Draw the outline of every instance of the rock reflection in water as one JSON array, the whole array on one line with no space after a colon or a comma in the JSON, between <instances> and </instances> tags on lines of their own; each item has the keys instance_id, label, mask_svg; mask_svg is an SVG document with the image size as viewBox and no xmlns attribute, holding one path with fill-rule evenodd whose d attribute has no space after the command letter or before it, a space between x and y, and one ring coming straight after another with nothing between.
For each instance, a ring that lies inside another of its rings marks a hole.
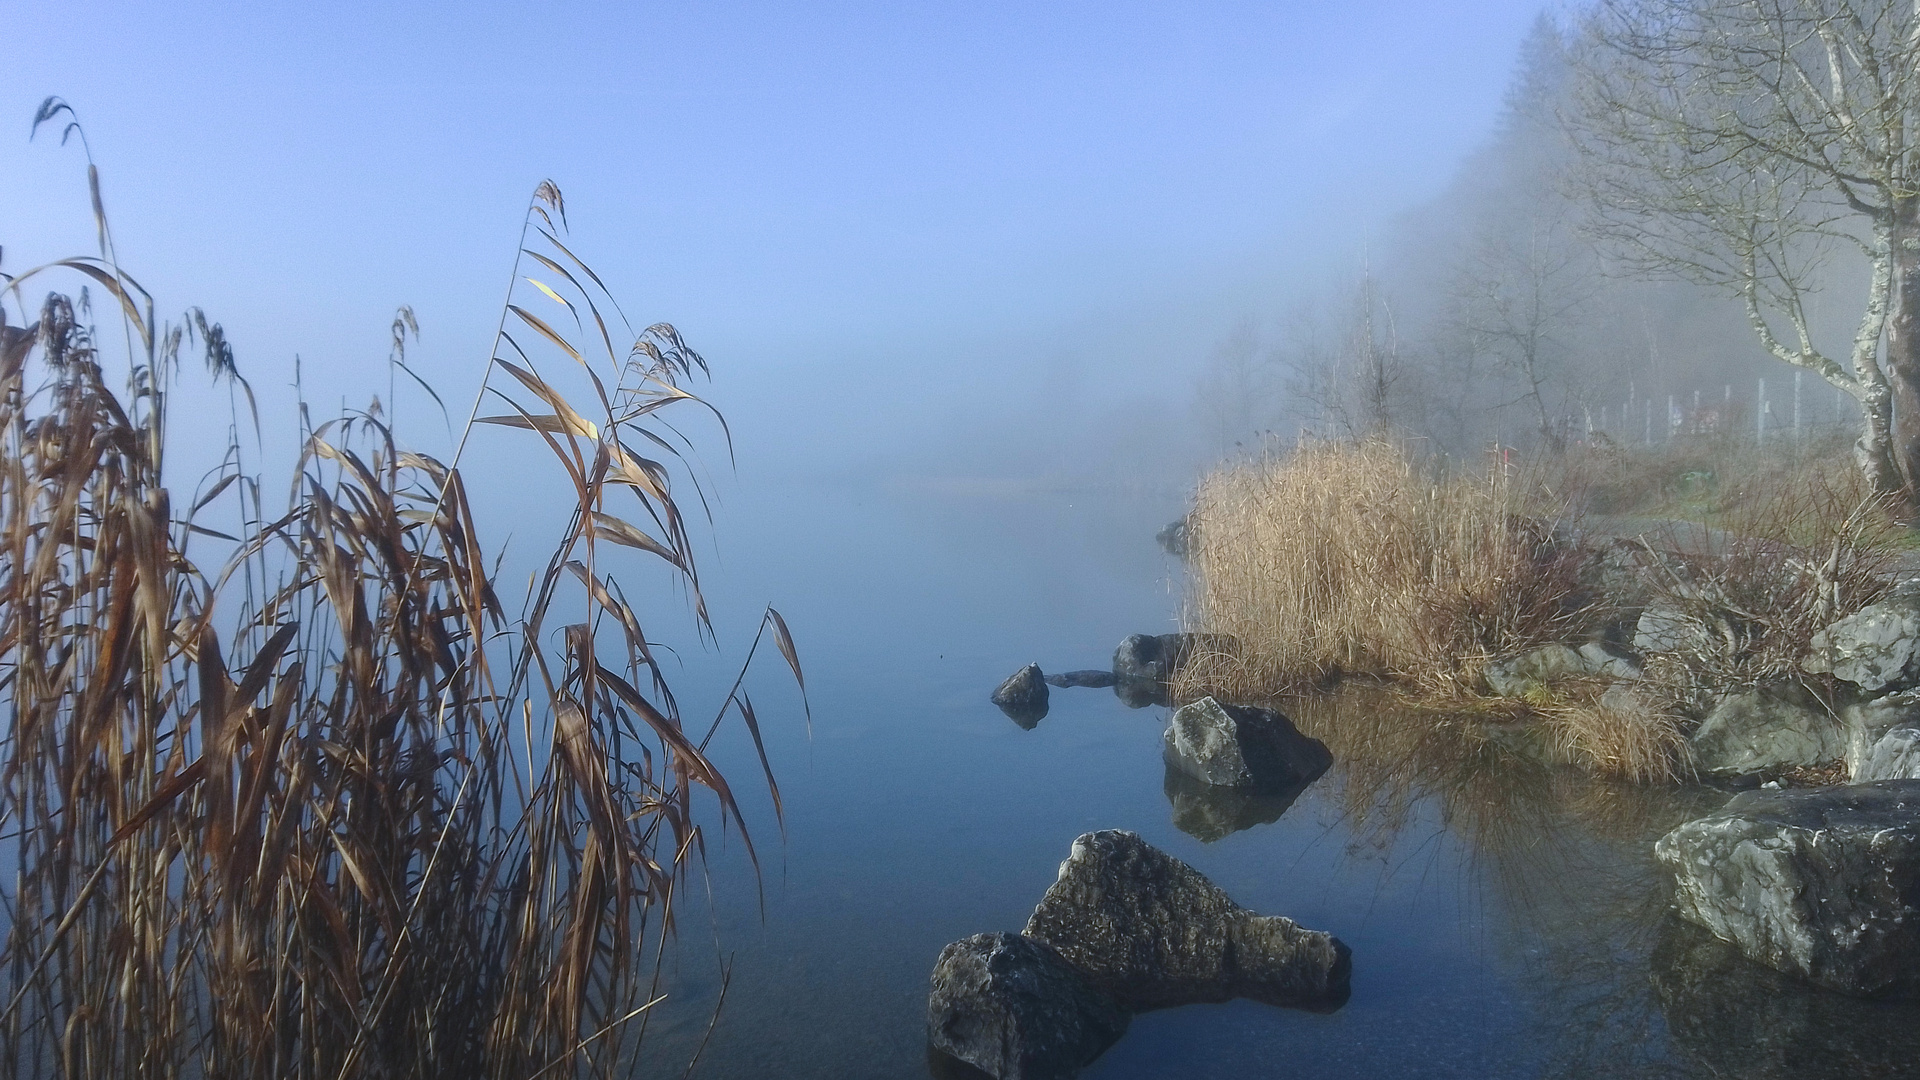
<instances>
[{"instance_id":1,"label":"rock reflection in water","mask_svg":"<svg viewBox=\"0 0 1920 1080\"><path fill-rule=\"evenodd\" d=\"M1033 730L1048 713L1048 705L1044 703L1036 705L1014 704L1005 704L995 703L1001 712L1022 729Z\"/></svg>"},{"instance_id":2,"label":"rock reflection in water","mask_svg":"<svg viewBox=\"0 0 1920 1080\"><path fill-rule=\"evenodd\" d=\"M1311 782L1271 791L1250 790L1204 784L1169 764L1165 771L1164 790L1171 807L1173 824L1183 832L1205 843L1212 843L1236 832L1277 821L1308 787Z\"/></svg>"},{"instance_id":3,"label":"rock reflection in water","mask_svg":"<svg viewBox=\"0 0 1920 1080\"><path fill-rule=\"evenodd\" d=\"M1663 922L1652 953L1652 976L1675 1050L1708 1075L1750 1078L1863 1077L1910 1077L1920 1073L1920 1001L1910 994L1893 999L1865 1000L1821 989L1746 959L1734 947L1675 917Z\"/></svg>"},{"instance_id":4,"label":"rock reflection in water","mask_svg":"<svg viewBox=\"0 0 1920 1080\"><path fill-rule=\"evenodd\" d=\"M1114 695L1130 709L1139 709L1151 706L1169 706L1171 702L1168 684L1154 679L1120 678L1113 685Z\"/></svg>"},{"instance_id":5,"label":"rock reflection in water","mask_svg":"<svg viewBox=\"0 0 1920 1080\"><path fill-rule=\"evenodd\" d=\"M959 1060L929 1044L926 1050L928 1072L932 1080L995 1080L990 1074L966 1062Z\"/></svg>"}]
</instances>

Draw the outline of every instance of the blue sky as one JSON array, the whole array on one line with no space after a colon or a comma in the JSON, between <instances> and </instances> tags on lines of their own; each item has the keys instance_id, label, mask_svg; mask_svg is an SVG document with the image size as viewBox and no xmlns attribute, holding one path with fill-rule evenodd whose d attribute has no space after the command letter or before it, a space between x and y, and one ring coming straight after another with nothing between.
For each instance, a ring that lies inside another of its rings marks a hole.
<instances>
[{"instance_id":1,"label":"blue sky","mask_svg":"<svg viewBox=\"0 0 1920 1080\"><path fill-rule=\"evenodd\" d=\"M123 259L172 312L197 303L225 325L270 414L299 352L316 398L358 401L385 389L386 326L397 303L413 304L423 324L417 363L452 401L469 395L492 330L527 192L545 176L565 190L579 247L640 320L673 320L716 365L714 396L746 422L743 443L779 466L854 439L872 447L955 439L1002 414L1035 417L1033 397L1081 418L1162 403L1179 422L1187 374L1238 319L1280 311L1290 292L1357 258L1368 231L1435 192L1492 125L1535 3L976 3L491 5L233 4L14 5L5 17L10 58L0 73L0 238L8 270L90 247L80 156L25 134L42 97L59 93L78 109L101 165Z\"/></svg>"}]
</instances>

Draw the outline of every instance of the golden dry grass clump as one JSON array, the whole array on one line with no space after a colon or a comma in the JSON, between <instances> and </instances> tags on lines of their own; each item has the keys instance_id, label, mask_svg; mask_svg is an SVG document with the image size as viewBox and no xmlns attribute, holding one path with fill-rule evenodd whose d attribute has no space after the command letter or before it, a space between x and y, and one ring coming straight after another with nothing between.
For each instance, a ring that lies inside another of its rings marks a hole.
<instances>
[{"instance_id":1,"label":"golden dry grass clump","mask_svg":"<svg viewBox=\"0 0 1920 1080\"><path fill-rule=\"evenodd\" d=\"M695 399L680 385L705 365L665 324L629 332L596 277L566 246L560 192L543 183L530 205L514 277L538 288L507 308L484 390L550 450L576 501L521 616L503 611L458 464L405 450L376 415L357 414L307 430L287 508L273 511L236 451L193 497L178 496L164 469L169 394L184 336L156 325L151 300L117 264L95 186L100 252L0 279L0 680L9 722L0 751L0 904L0 1073L17 1076L462 1077L608 1076L626 1069L656 989L675 893L705 847L697 789L746 833L733 795L705 742L731 711L760 739L752 707L736 682L709 725L686 726L639 619L608 571L623 548L660 560L684 584L704 627L687 530L672 491L671 429L653 430L659 410ZM23 285L64 272L112 298L113 343L128 342L123 397L84 309L56 293L29 311ZM191 322L218 378L238 378L218 328ZM590 420L556 389L565 372L594 392ZM769 608L761 624L800 673L784 624Z\"/></svg>"},{"instance_id":2,"label":"golden dry grass clump","mask_svg":"<svg viewBox=\"0 0 1920 1080\"><path fill-rule=\"evenodd\" d=\"M1487 659L1533 643L1567 637L1581 619L1576 551L1555 541L1553 525L1560 506L1497 467L1486 476L1426 475L1401 449L1381 440L1359 445L1304 442L1288 453L1215 472L1202 482L1190 522L1188 622L1192 628L1239 639L1237 655L1211 658L1189 669L1188 684L1252 698L1340 673L1368 673L1408 678L1437 691L1470 689Z\"/></svg>"},{"instance_id":3,"label":"golden dry grass clump","mask_svg":"<svg viewBox=\"0 0 1920 1080\"><path fill-rule=\"evenodd\" d=\"M1672 712L1655 708L1623 707L1600 701L1555 703L1544 710L1542 721L1549 749L1557 756L1599 776L1639 784L1665 784L1694 776L1687 738L1688 723Z\"/></svg>"}]
</instances>

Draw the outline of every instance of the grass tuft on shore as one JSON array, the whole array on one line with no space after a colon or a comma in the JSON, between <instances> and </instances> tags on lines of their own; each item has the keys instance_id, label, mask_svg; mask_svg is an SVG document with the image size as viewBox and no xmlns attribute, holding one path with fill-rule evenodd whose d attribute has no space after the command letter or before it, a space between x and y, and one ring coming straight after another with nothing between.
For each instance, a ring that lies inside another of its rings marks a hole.
<instances>
[{"instance_id":1,"label":"grass tuft on shore","mask_svg":"<svg viewBox=\"0 0 1920 1080\"><path fill-rule=\"evenodd\" d=\"M1419 460L1388 442L1314 443L1219 470L1202 481L1189 524L1188 628L1237 638L1237 648L1199 656L1181 675L1175 693L1256 700L1357 675L1380 678L1460 713L1528 711L1536 725L1530 743L1548 759L1578 764L1597 774L1637 782L1664 782L1691 776L1687 735L1721 693L1797 678L1815 632L1885 595L1911 537L1887 502L1862 489L1857 471L1794 444L1765 451L1714 436L1641 452L1601 444L1527 466L1501 463L1478 475ZM1476 697L1487 662L1551 642L1577 643L1609 633L1630 640L1642 612L1655 612L1668 642L1645 659L1646 681L1609 706L1590 679L1542 685L1499 703Z\"/></svg>"},{"instance_id":2,"label":"grass tuft on shore","mask_svg":"<svg viewBox=\"0 0 1920 1080\"><path fill-rule=\"evenodd\" d=\"M1202 481L1190 521L1188 625L1238 639L1238 651L1189 666L1183 689L1255 697L1315 683L1335 675L1369 674L1410 680L1430 690L1457 694L1472 690L1486 661L1533 643L1561 639L1580 629L1584 617L1576 553L1555 535L1564 503L1500 466L1478 476L1427 470L1390 442L1303 444L1282 454L1223 469Z\"/></svg>"}]
</instances>

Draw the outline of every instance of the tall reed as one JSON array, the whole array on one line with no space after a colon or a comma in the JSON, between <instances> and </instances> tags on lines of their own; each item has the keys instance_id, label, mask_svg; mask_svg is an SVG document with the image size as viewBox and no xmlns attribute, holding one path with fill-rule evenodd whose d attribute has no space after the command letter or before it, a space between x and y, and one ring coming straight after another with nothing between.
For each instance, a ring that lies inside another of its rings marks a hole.
<instances>
[{"instance_id":1,"label":"tall reed","mask_svg":"<svg viewBox=\"0 0 1920 1080\"><path fill-rule=\"evenodd\" d=\"M1497 467L1485 476L1427 475L1398 447L1378 440L1360 445L1306 442L1285 453L1217 471L1203 480L1190 521L1188 623L1195 629L1230 635L1240 642L1235 654L1210 657L1188 669L1189 687L1256 697L1341 672L1403 676L1444 691L1470 689L1486 660L1529 643L1562 637L1584 616L1578 599L1577 553L1554 540L1551 515L1558 507Z\"/></svg>"},{"instance_id":2,"label":"tall reed","mask_svg":"<svg viewBox=\"0 0 1920 1080\"><path fill-rule=\"evenodd\" d=\"M662 409L703 404L682 386L707 366L666 323L631 332L597 275L568 248L561 193L544 183L533 198L483 397L505 403L504 415L475 419L520 427L550 450L575 502L520 617L503 609L459 465L407 449L377 416L356 413L307 431L286 509L267 513L263 484L229 462L190 502L166 482L168 395L186 346L203 345L222 378L236 374L216 326L170 331L114 254L94 181L100 252L7 277L0 309L0 679L9 713L0 759L0 902L0 1071L14 1076L463 1077L609 1076L623 1069L657 988L675 896L705 846L698 788L747 836L733 791L704 749L730 712L761 742L753 706L736 681L708 726L684 719L640 620L607 570L623 550L665 563L706 623L687 525L674 494L677 432L658 421ZM110 297L130 348L126 392L110 388L100 339L68 294L53 293L28 312L26 285L64 272ZM538 365L558 360L593 389L592 420L574 407ZM799 678L799 663L782 619L770 608L761 622ZM214 530L207 514L234 507L239 531ZM231 553L209 568L194 553L217 543Z\"/></svg>"}]
</instances>

